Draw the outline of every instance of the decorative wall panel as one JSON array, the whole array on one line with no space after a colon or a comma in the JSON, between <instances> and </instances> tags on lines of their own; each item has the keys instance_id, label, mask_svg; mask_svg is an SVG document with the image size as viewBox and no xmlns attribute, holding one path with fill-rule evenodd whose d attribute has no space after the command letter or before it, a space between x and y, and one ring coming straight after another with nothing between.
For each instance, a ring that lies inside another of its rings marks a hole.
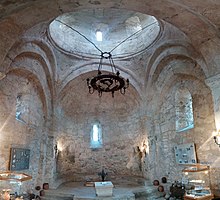
<instances>
[{"instance_id":1,"label":"decorative wall panel","mask_svg":"<svg viewBox=\"0 0 220 200\"><path fill-rule=\"evenodd\" d=\"M176 145L174 148L175 152L176 162L179 164L193 164L197 163L195 149L195 145L193 143L189 143L189 144Z\"/></svg>"},{"instance_id":2,"label":"decorative wall panel","mask_svg":"<svg viewBox=\"0 0 220 200\"><path fill-rule=\"evenodd\" d=\"M30 152L30 149L16 148L11 148L11 149L10 163L9 170L14 171L24 170L29 169Z\"/></svg>"}]
</instances>

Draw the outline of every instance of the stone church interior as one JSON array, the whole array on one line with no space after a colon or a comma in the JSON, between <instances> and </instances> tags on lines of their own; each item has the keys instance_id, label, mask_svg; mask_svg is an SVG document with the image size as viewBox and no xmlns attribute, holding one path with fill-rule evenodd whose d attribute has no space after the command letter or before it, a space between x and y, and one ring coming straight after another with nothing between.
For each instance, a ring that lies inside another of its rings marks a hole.
<instances>
[{"instance_id":1,"label":"stone church interior","mask_svg":"<svg viewBox=\"0 0 220 200\"><path fill-rule=\"evenodd\" d=\"M0 199L5 200L13 199L72 200L111 200L145 200L166 199L203 200L220 199L220 0L129 0L114 1L104 0L0 0L0 157Z\"/></svg>"}]
</instances>

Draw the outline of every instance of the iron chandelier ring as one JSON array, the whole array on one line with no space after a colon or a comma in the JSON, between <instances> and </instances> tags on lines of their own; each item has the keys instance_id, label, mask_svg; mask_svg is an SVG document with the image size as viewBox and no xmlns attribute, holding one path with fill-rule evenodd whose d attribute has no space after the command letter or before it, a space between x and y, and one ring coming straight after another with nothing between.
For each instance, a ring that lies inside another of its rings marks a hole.
<instances>
[{"instance_id":1,"label":"iron chandelier ring","mask_svg":"<svg viewBox=\"0 0 220 200\"><path fill-rule=\"evenodd\" d=\"M97 76L96 76L92 78L90 83L93 89L94 89L101 92L114 92L120 90L127 87L125 85L125 81L122 77L112 74L102 74ZM118 84L113 84L116 83ZM112 86L114 87L111 87Z\"/></svg>"}]
</instances>

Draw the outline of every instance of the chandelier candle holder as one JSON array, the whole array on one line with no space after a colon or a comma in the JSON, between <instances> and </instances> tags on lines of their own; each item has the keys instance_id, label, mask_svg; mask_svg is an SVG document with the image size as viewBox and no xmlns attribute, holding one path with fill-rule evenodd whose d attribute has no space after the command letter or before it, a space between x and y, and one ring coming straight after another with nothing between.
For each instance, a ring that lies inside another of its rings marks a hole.
<instances>
[{"instance_id":1,"label":"chandelier candle holder","mask_svg":"<svg viewBox=\"0 0 220 200\"><path fill-rule=\"evenodd\" d=\"M112 93L112 97L114 97L114 93L119 90L121 94L125 94L126 90L129 86L129 79L124 79L124 78L120 76L120 72L117 70L116 69L112 56L113 55L109 52L101 52L101 56L100 61L98 68L98 72L96 76L89 78L87 78L87 84L89 91L90 94L92 94L96 91L98 91L99 98L100 97L101 97L103 92L108 92ZM105 72L105 73L102 71L103 59L107 59L108 60L111 67L111 71L113 72Z\"/></svg>"}]
</instances>

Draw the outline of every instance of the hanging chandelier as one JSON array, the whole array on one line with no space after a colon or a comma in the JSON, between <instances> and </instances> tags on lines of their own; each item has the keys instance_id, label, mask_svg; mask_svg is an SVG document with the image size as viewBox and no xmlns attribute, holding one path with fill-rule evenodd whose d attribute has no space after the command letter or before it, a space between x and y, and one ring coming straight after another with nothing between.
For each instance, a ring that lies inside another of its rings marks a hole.
<instances>
[{"instance_id":1,"label":"hanging chandelier","mask_svg":"<svg viewBox=\"0 0 220 200\"><path fill-rule=\"evenodd\" d=\"M109 52L102 52L101 55L100 61L98 66L97 75L93 77L89 78L87 78L87 84L89 91L90 94L93 94L96 90L98 93L99 97L101 97L103 92L109 92L113 95L111 96L114 97L114 93L119 90L121 94L125 94L126 90L129 86L129 79L126 79L126 80L122 77L120 76L120 72L116 69L112 56L113 55ZM102 70L103 60L106 59L110 62L109 63L111 68L111 72L104 72L100 70Z\"/></svg>"},{"instance_id":2,"label":"hanging chandelier","mask_svg":"<svg viewBox=\"0 0 220 200\"><path fill-rule=\"evenodd\" d=\"M129 86L129 79L126 79L120 76L120 72L116 68L111 53L117 48L129 39L140 32L152 25L156 23L157 22L154 22L135 32L123 40L119 43L112 49L108 52L104 52L96 46L97 45L90 40L84 35L80 32L69 25L60 20L56 19L56 21L64 25L72 30L81 36L95 47L100 53L100 61L98 66L97 75L86 79L88 88L90 94L92 94L96 91L98 92L98 96L101 97L103 92L110 93L112 94L112 97L114 97L115 92L119 91L121 94L125 94L126 90ZM104 60L108 60L109 64L111 68L111 72L106 72L102 71L103 61ZM101 31L97 31L97 33L99 33L100 38L96 40L98 41L102 41L102 35Z\"/></svg>"}]
</instances>

